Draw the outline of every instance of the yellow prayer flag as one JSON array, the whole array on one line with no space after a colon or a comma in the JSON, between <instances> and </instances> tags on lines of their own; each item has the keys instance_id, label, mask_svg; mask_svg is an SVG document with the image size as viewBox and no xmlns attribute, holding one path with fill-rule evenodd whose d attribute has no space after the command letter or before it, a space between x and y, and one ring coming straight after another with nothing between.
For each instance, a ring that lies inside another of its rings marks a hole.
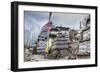
<instances>
[{"instance_id":1,"label":"yellow prayer flag","mask_svg":"<svg viewBox=\"0 0 100 73\"><path fill-rule=\"evenodd\" d=\"M45 53L48 54L48 46L49 48L48 39L46 42Z\"/></svg>"}]
</instances>

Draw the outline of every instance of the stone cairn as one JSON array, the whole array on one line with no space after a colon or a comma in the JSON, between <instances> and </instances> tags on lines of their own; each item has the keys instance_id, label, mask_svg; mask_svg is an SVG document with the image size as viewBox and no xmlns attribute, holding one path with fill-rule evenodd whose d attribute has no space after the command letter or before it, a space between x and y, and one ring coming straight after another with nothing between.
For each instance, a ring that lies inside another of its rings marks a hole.
<instances>
[{"instance_id":1,"label":"stone cairn","mask_svg":"<svg viewBox=\"0 0 100 73\"><path fill-rule=\"evenodd\" d=\"M77 33L75 30L70 30L69 32L69 36L68 33L64 33L60 32L58 33L56 38L55 39L52 43L52 45L49 51L48 58L53 59L58 59L62 58L69 59L76 59L77 58L77 54L79 49L79 44L76 37Z\"/></svg>"}]
</instances>

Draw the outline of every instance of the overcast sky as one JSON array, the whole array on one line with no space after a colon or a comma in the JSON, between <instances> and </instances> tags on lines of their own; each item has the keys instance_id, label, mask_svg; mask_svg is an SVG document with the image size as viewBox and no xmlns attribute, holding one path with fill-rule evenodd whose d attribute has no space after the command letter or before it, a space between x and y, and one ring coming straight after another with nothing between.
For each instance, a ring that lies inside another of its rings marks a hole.
<instances>
[{"instance_id":1,"label":"overcast sky","mask_svg":"<svg viewBox=\"0 0 100 73\"><path fill-rule=\"evenodd\" d=\"M32 41L36 40L38 35L39 35L41 28L41 27L47 23L49 19L49 12L43 12L29 11L24 11L24 27L25 41L29 40ZM62 25L64 27L68 27L76 29L79 29L80 25L80 21L85 17L88 15L86 14L80 14L76 13L78 14L72 13L56 13L52 12L51 20L53 24L57 26L61 26Z\"/></svg>"}]
</instances>

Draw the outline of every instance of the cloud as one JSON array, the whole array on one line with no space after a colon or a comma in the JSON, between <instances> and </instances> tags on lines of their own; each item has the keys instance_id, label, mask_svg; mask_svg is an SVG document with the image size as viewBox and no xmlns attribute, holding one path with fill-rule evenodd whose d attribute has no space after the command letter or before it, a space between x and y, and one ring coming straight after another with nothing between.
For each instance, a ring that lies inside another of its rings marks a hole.
<instances>
[{"instance_id":1,"label":"cloud","mask_svg":"<svg viewBox=\"0 0 100 73\"><path fill-rule=\"evenodd\" d=\"M87 14L80 14L76 13L78 14L72 13L52 13L52 19L53 23L58 25L59 27L61 25L65 27L70 27L77 26L75 27L76 29L78 25L79 27L80 22L83 18L87 16Z\"/></svg>"},{"instance_id":2,"label":"cloud","mask_svg":"<svg viewBox=\"0 0 100 73\"><path fill-rule=\"evenodd\" d=\"M26 40L31 39L30 42L33 42L33 38L35 40L37 40L37 38L41 30L42 26L46 24L48 21L48 13L32 12L33 11L25 11L24 14L24 26L25 24L24 29L25 27L24 31L26 31L26 30L30 32L30 34L28 35L29 37L25 39L28 39ZM26 34L26 33L25 32L25 34Z\"/></svg>"}]
</instances>

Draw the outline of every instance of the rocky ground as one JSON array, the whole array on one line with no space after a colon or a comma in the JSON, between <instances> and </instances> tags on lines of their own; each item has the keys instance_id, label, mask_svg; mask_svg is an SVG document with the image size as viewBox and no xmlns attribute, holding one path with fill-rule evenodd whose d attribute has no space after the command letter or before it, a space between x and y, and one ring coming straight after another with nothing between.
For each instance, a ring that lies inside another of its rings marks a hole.
<instances>
[{"instance_id":1,"label":"rocky ground","mask_svg":"<svg viewBox=\"0 0 100 73\"><path fill-rule=\"evenodd\" d=\"M55 60L68 60L68 57L57 59L48 59L43 56L45 55L31 55L30 59L31 58L29 61L33 62L34 61L42 61ZM78 56L77 60L78 59L87 59L91 57L89 56ZM76 60L75 58L74 60Z\"/></svg>"},{"instance_id":2,"label":"rocky ground","mask_svg":"<svg viewBox=\"0 0 100 73\"><path fill-rule=\"evenodd\" d=\"M44 54L32 54L32 52L27 49L26 48L24 55L24 60L25 62L32 61L41 61L54 60L72 60L71 58L68 58L68 55L63 57L56 58L54 57L55 58L50 58L50 54L49 56ZM77 53L77 58L76 59L74 58L73 60L79 59L89 59L90 58L90 54L86 53L79 53L78 55ZM55 56L57 54L52 55ZM63 53L64 55L64 52ZM65 53L66 53L66 52L65 51Z\"/></svg>"}]
</instances>

